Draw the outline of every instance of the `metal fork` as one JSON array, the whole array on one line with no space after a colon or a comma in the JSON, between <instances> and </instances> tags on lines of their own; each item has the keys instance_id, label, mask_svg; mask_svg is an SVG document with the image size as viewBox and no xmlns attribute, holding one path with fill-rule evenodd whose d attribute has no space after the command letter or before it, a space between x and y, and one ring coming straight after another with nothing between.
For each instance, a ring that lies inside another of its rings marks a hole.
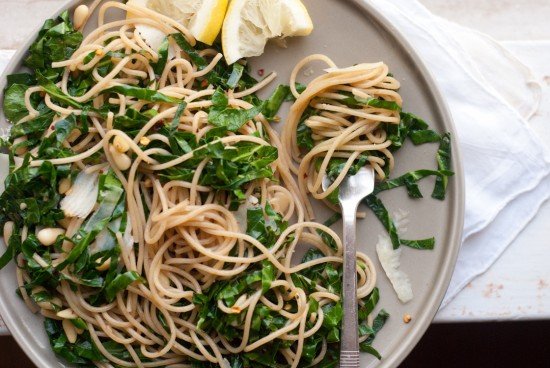
<instances>
[{"instance_id":1,"label":"metal fork","mask_svg":"<svg viewBox=\"0 0 550 368\"><path fill-rule=\"evenodd\" d=\"M340 368L359 368L358 316L357 295L356 250L356 214L358 206L361 200L373 192L374 188L374 172L373 167L369 166L360 169L356 175L351 176L347 176L339 187L339 201L342 212L343 224L343 315L341 338ZM324 191L332 184L331 179L325 176L322 184Z\"/></svg>"}]
</instances>

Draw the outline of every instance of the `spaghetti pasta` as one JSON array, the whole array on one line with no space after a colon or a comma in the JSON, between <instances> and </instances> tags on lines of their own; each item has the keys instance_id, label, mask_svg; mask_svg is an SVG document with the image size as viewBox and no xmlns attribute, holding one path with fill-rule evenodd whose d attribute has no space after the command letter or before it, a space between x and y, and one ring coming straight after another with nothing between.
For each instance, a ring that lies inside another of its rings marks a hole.
<instances>
[{"instance_id":1,"label":"spaghetti pasta","mask_svg":"<svg viewBox=\"0 0 550 368\"><path fill-rule=\"evenodd\" d=\"M314 217L308 198L308 193L317 199L325 199L335 192L354 164L363 159L362 165L371 164L380 180L387 177L386 170L391 171L394 165L392 152L388 149L392 142L387 138L386 124L399 124L401 120L399 115L402 100L397 91L400 86L399 82L389 74L388 66L383 63L361 64L346 68L338 68L334 62L324 55L311 55L298 63L291 75L290 86L296 101L293 105L282 133L282 139L286 162L298 177L301 199L305 203L309 216ZM323 61L328 67L326 73L316 78L300 94L296 89L298 73L312 61ZM341 166L336 174L330 173L333 177L333 183L325 192L322 188L322 178L329 173L331 161ZM298 133L305 130L311 142L299 142ZM303 155L300 146L309 150Z\"/></svg>"},{"instance_id":2,"label":"spaghetti pasta","mask_svg":"<svg viewBox=\"0 0 550 368\"><path fill-rule=\"evenodd\" d=\"M250 363L270 357L273 365L293 367L314 365L325 359L337 362L336 350L339 332L342 244L336 233L325 225L310 221L311 211L305 209L305 186L296 183L284 151L298 152L287 144L294 141L297 121L308 104L323 112L306 120L319 144L303 159L298 174L310 173L306 166L322 154L355 161L358 152L377 150L387 155L387 140L377 124L382 121L395 122L395 114L375 107L359 112L337 102L348 92L361 98L382 93L375 89L384 85L384 94L399 101L394 81L383 64L367 64L331 72L299 95L281 141L262 113L254 93L275 79L275 73L258 83L248 80L233 88L224 88L221 54L214 48L190 49L196 42L181 24L150 10L116 2L106 2L99 7L99 24L66 59L52 60L51 76L36 68L37 85L27 86L24 93L24 113L13 123L12 140L25 135L27 143L11 146L24 159L20 168L13 168L3 197L16 196L23 212L2 208L1 222L13 221L16 228L6 242L21 245L17 257L19 290L30 309L38 308L47 319L45 324L56 353L75 364L132 367L231 366L237 360ZM81 170L100 173L98 201L88 218L67 217L59 208L58 180L73 179ZM364 316L370 314L378 299L375 267L366 255L358 253L358 300ZM170 61L161 50L152 50L134 26L144 23L163 32L175 55ZM52 247L40 246L34 232L46 227L60 228L63 233ZM122 21L104 22L106 12L118 9L135 15ZM319 199L318 179L326 171L325 166L307 181L308 190ZM294 255L298 248L309 249L300 264ZM77 336L67 330L66 317L73 323ZM72 32L65 13L59 22ZM39 212L38 221L27 216L32 209ZM380 159L368 159L380 171ZM368 142L359 141L358 135L368 135ZM369 331L361 335L361 342L369 339ZM39 202L31 202L26 196L38 198ZM154 68L164 63L160 74ZM324 86L342 86L328 91ZM334 136L344 126L345 134Z\"/></svg>"}]
</instances>

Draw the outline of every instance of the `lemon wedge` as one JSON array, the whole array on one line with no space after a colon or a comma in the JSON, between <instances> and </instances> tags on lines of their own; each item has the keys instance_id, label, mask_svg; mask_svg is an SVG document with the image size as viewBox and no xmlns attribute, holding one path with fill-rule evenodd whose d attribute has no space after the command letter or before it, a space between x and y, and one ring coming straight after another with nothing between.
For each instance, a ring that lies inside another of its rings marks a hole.
<instances>
[{"instance_id":1,"label":"lemon wedge","mask_svg":"<svg viewBox=\"0 0 550 368\"><path fill-rule=\"evenodd\" d=\"M217 37L221 29L228 5L229 0L130 0L128 4L141 7L145 7L176 20L186 27L197 40L211 46ZM159 42L159 31L150 27L143 25L138 25L138 30L149 44L153 48L158 47L164 38L164 34ZM129 19L135 16L129 12L126 17Z\"/></svg>"},{"instance_id":2,"label":"lemon wedge","mask_svg":"<svg viewBox=\"0 0 550 368\"><path fill-rule=\"evenodd\" d=\"M222 43L224 56L229 65L244 57L258 56L262 54L268 39L279 37L302 36L309 35L313 29L313 25L307 10L300 0L232 0L226 14L222 29Z\"/></svg>"}]
</instances>

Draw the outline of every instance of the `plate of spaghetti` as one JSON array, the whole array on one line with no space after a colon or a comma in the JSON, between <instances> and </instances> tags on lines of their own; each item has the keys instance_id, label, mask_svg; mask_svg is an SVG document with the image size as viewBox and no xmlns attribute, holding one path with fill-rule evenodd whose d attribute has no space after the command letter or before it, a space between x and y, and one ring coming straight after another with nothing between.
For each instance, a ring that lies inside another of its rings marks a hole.
<instances>
[{"instance_id":1,"label":"plate of spaghetti","mask_svg":"<svg viewBox=\"0 0 550 368\"><path fill-rule=\"evenodd\" d=\"M464 196L461 165L451 119L428 71L396 30L366 1L305 0L304 4L315 27L309 36L269 42L261 55L232 61L223 36L193 32L201 26L201 16L187 24L175 18L173 10L155 10L143 1L71 1L50 17L15 56L0 81L3 92L0 215L3 240L0 245L0 312L15 339L38 367L338 367L342 312L342 250L338 188L343 179L369 164L376 172L375 192L364 200L358 211L357 296L362 367L395 367L407 356L433 319L449 283L460 242ZM234 11L248 1L232 0L227 15ZM325 192L321 184L326 175L334 182ZM252 35L237 33L247 42L252 43ZM265 27L276 28L264 15ZM230 53L245 52L249 49L236 47Z\"/></svg>"}]
</instances>

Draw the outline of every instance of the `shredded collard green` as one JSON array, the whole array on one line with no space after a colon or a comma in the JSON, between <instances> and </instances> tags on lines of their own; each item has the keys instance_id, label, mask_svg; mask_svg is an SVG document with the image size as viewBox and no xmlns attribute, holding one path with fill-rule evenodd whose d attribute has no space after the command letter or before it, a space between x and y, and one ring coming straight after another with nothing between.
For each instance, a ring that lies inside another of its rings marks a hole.
<instances>
[{"instance_id":1,"label":"shredded collard green","mask_svg":"<svg viewBox=\"0 0 550 368\"><path fill-rule=\"evenodd\" d=\"M417 249L433 249L435 245L435 238L415 240L400 239L395 224L388 211L377 195L382 192L400 187L405 187L410 198L416 199L423 197L418 185L419 180L432 176L436 177L432 197L439 200L444 200L449 177L455 175L451 170L451 152L450 133L440 135L429 128L427 123L413 114L400 112L401 122L397 124L387 124L388 137L392 142L391 148L394 152L400 149L408 137L416 145L425 143L438 142L439 146L436 156L437 170L424 169L408 172L396 178L388 178L376 183L373 193L363 201L367 206L380 221L389 234L394 250L403 245ZM298 128L298 146L305 149L311 149L314 145L310 130L303 121L316 112L309 107L304 113ZM345 165L346 160L332 157L327 168L327 174L332 181L341 173ZM347 174L353 175L367 163L369 157L365 154L361 154L354 162ZM363 101L351 95L344 100L346 105L352 107L359 106L373 100ZM334 204L338 204L338 188L325 198ZM315 166L319 168L320 163L318 159Z\"/></svg>"},{"instance_id":2,"label":"shredded collard green","mask_svg":"<svg viewBox=\"0 0 550 368\"><path fill-rule=\"evenodd\" d=\"M184 88L199 90L212 87L207 96L190 101L169 90L156 91L171 57L171 46L177 45L195 69L204 70L210 63L206 45L198 43L193 47L181 33L169 34L162 41L147 78L134 78L130 84L119 83L97 92L95 97L80 101L97 83L98 75L103 78L116 69L117 61L128 56L124 51L91 52L82 55L84 65L97 61L94 68L84 68L65 73L65 68L53 68L51 63L69 59L82 43L83 37L70 22L67 11L55 19L46 21L25 59L29 72L9 75L3 101L4 115L14 124L7 139L0 141L0 146L9 152L10 168L0 200L0 226L13 221L13 234L6 240L7 250L0 258L0 270L14 259L29 278L17 293L25 293L36 303L48 303L52 314L66 308L57 296L63 284L86 295L85 300L93 307L119 303L124 294L148 286L149 275L140 269L136 271L122 261L123 255L140 250L130 234L132 197L126 191L128 169L109 170L101 149L89 154L76 165L54 165L48 160L72 157L83 152L74 148L89 133L101 131L89 121L99 116L110 121L108 129L120 130L133 140L148 122L171 107L175 113L151 124L151 132L157 139L138 139L132 144L150 152L158 170L143 162L139 175L146 176L155 171L155 185L165 185L170 181L181 181L209 188L209 193L197 193L198 203L210 196L225 206L224 211L246 211L246 234L250 243L258 242L278 256L246 265L235 278L224 277L172 305L178 307L192 303L193 311L177 313L182 322L196 317L199 332L231 342L241 338L247 312L225 313L220 306L239 309L239 301L256 293L263 298L251 312L250 344L286 326L291 320L269 306L280 303L279 282L290 280L308 295L323 289L338 296L342 294L342 264L327 261L286 275L277 264L280 257L273 248L283 249L296 240L297 233L290 232L288 220L266 201L249 205L251 182L260 186L263 180L279 180L273 171L280 154L262 129L256 129L248 138L226 145L224 140L243 133L260 113L269 121L279 121L278 113L283 103L295 99L289 86L279 85L264 102L255 93L244 97L248 108L236 108L230 101L231 91L242 92L257 84L245 64L228 65L222 60ZM386 126L392 151L400 150L408 137L414 144L439 143L436 169L417 170L376 183L375 192L364 201L389 232L394 249L402 245L418 249L434 249L435 239L406 240L399 237L394 222L377 194L398 187L405 187L411 199L423 197L417 182L428 177L436 177L432 198L443 200L452 172L450 134L439 135L417 116L402 111L397 103L378 98L359 98L350 93L340 102L351 108L366 106L400 112L400 124ZM307 296L305 331L314 328L322 309L322 324L319 330L304 340L299 367L310 367L326 344L326 356L316 367L338 367L343 307L337 297L321 302ZM97 196L90 211L75 227L74 235L60 234L48 248L40 243L38 234L42 228L64 226L65 213L60 209L62 199L68 195L57 189L68 179L72 184L85 166L97 168ZM110 362L101 352L88 329L89 321L81 317L69 320L80 332L72 343L59 320L46 317L44 324L53 351L68 363L82 368ZM231 368L258 367L283 368L289 366L282 351L293 346L294 341L276 338L256 349L225 356ZM381 359L372 342L390 315L383 309L376 314L372 325L367 322L377 307L380 297L378 288L374 288L359 304L359 334L363 339L360 350ZM108 354L125 361L133 361L136 356L144 363L155 361L138 349L131 354L127 347L99 334L97 338ZM207 128L197 134L181 128L191 103L212 102L199 107ZM310 106L301 117L297 133L298 147L309 151L316 145L305 120L319 112ZM164 344L168 341L162 333L171 331L169 315L156 307L151 309L159 331L146 331ZM337 242L326 230L317 230L320 247L328 253L338 251ZM327 173L332 180L343 171L346 160L335 158L329 162ZM348 173L352 175L368 163L369 157L365 152L356 159ZM31 93L30 102L36 113L30 115L25 102L26 91L33 86L39 86L44 93ZM328 256L316 248L310 248L303 257L302 263ZM61 114L49 107L45 94L61 108L79 109L79 113ZM292 296L282 302L289 313L298 312L298 301ZM177 343L204 355L195 345L178 337ZM186 361L196 367L214 367L210 362ZM249 247L245 256L254 257L261 255L258 249ZM340 219L336 213L324 223L328 227ZM120 96L127 96L128 105L114 103ZM327 198L335 204L339 198L337 190ZM136 152L126 149L128 159L137 160ZM239 257L237 247L223 256ZM79 132L72 145L67 143L74 132ZM92 250L101 237L105 246ZM143 204L152 201L141 192ZM304 91L305 85L295 85L298 92ZM168 280L169 288L176 286L174 280ZM170 258L186 257L181 254L171 254ZM158 250L150 248L146 258ZM183 155L190 159L177 162ZM92 102L98 96L103 103ZM142 214L149 216L149 207Z\"/></svg>"}]
</instances>

